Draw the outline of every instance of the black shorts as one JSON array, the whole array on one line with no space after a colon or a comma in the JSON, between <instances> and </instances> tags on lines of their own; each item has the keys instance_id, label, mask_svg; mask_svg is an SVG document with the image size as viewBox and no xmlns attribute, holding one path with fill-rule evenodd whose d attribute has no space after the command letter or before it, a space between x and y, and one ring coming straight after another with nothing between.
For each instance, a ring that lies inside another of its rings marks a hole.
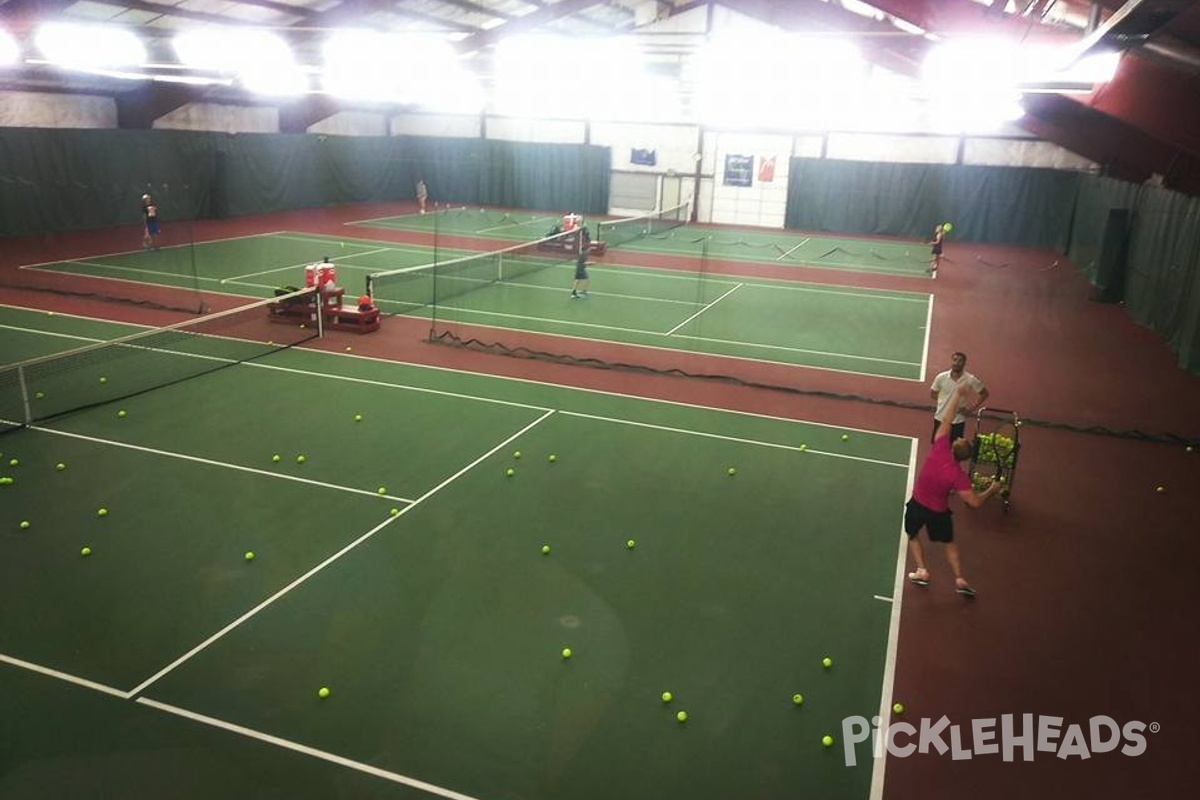
<instances>
[{"instance_id":1,"label":"black shorts","mask_svg":"<svg viewBox=\"0 0 1200 800\"><path fill-rule=\"evenodd\" d=\"M942 245L938 245L934 245L931 250L932 255L942 255Z\"/></svg>"},{"instance_id":2,"label":"black shorts","mask_svg":"<svg viewBox=\"0 0 1200 800\"><path fill-rule=\"evenodd\" d=\"M952 423L950 434L950 438L951 444L959 439L965 436L966 421L958 423ZM931 436L931 442L936 440L937 432L941 425L940 421L935 418L933 424L933 428Z\"/></svg>"},{"instance_id":3,"label":"black shorts","mask_svg":"<svg viewBox=\"0 0 1200 800\"><path fill-rule=\"evenodd\" d=\"M584 263L577 263L575 269L575 280L588 280L587 266L585 261Z\"/></svg>"},{"instance_id":4,"label":"black shorts","mask_svg":"<svg viewBox=\"0 0 1200 800\"><path fill-rule=\"evenodd\" d=\"M914 499L910 499L907 504L904 525L906 533L910 539L916 538L924 526L927 530L929 540L933 542L949 543L953 541L953 531L952 512L948 510L944 512L932 511L918 502Z\"/></svg>"}]
</instances>

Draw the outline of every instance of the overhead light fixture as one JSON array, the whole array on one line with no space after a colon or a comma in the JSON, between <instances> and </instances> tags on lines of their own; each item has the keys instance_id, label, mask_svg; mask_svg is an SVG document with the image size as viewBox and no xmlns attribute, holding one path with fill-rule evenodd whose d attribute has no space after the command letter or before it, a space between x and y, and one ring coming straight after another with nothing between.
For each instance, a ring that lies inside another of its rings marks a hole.
<instances>
[{"instance_id":1,"label":"overhead light fixture","mask_svg":"<svg viewBox=\"0 0 1200 800\"><path fill-rule=\"evenodd\" d=\"M70 69L89 70L129 67L144 63L147 59L146 49L140 40L131 32L125 29L111 26L64 23L47 23L39 27L34 38L38 50L54 65Z\"/></svg>"},{"instance_id":2,"label":"overhead light fixture","mask_svg":"<svg viewBox=\"0 0 1200 800\"><path fill-rule=\"evenodd\" d=\"M173 45L181 62L194 69L236 76L237 80L249 91L272 96L292 96L304 93L309 89L309 80L297 64L289 45L277 34L265 30L238 28L230 29L206 28L183 32L174 38Z\"/></svg>"},{"instance_id":3,"label":"overhead light fixture","mask_svg":"<svg viewBox=\"0 0 1200 800\"><path fill-rule=\"evenodd\" d=\"M15 65L20 60L20 48L15 38L6 30L0 29L0 67Z\"/></svg>"}]
</instances>

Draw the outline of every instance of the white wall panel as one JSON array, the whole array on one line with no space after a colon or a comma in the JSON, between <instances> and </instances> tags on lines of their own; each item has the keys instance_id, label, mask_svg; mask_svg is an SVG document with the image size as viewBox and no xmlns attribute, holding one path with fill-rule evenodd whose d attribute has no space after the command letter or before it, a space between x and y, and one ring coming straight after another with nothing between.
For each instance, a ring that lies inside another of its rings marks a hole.
<instances>
[{"instance_id":1,"label":"white wall panel","mask_svg":"<svg viewBox=\"0 0 1200 800\"><path fill-rule=\"evenodd\" d=\"M390 121L390 134L396 135L430 136L452 138L479 138L482 134L482 117L475 115L406 114L393 116Z\"/></svg>"},{"instance_id":2,"label":"white wall panel","mask_svg":"<svg viewBox=\"0 0 1200 800\"><path fill-rule=\"evenodd\" d=\"M388 136L388 121L384 114L365 112L340 112L318 122L307 129L310 133L327 135L348 136Z\"/></svg>"},{"instance_id":3,"label":"white wall panel","mask_svg":"<svg viewBox=\"0 0 1200 800\"><path fill-rule=\"evenodd\" d=\"M74 95L28 92L0 91L0 127L73 128L85 129L116 128L118 124L116 101L112 99L88 95Z\"/></svg>"},{"instance_id":4,"label":"white wall panel","mask_svg":"<svg viewBox=\"0 0 1200 800\"><path fill-rule=\"evenodd\" d=\"M161 129L215 131L229 133L279 133L279 113L276 107L253 107L233 106L203 103L192 103L175 110L154 121L153 128Z\"/></svg>"},{"instance_id":5,"label":"white wall panel","mask_svg":"<svg viewBox=\"0 0 1200 800\"><path fill-rule=\"evenodd\" d=\"M963 154L963 163L996 166L1029 167L1090 171L1098 168L1095 163L1051 143L1040 140L974 137L966 139Z\"/></svg>"},{"instance_id":6,"label":"white wall panel","mask_svg":"<svg viewBox=\"0 0 1200 800\"><path fill-rule=\"evenodd\" d=\"M487 139L525 142L583 144L586 136L586 126L584 122L572 120L543 120L523 118L489 117L486 123Z\"/></svg>"},{"instance_id":7,"label":"white wall panel","mask_svg":"<svg viewBox=\"0 0 1200 800\"><path fill-rule=\"evenodd\" d=\"M887 162L953 164L957 162L960 140L959 136L901 136L882 134L845 133L829 133L826 157L834 159Z\"/></svg>"}]
</instances>

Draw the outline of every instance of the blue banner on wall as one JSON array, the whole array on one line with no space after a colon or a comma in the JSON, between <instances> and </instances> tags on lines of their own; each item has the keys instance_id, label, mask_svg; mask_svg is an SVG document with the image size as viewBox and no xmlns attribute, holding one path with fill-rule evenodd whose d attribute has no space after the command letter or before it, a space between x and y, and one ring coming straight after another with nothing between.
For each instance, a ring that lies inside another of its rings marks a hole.
<instances>
[{"instance_id":1,"label":"blue banner on wall","mask_svg":"<svg viewBox=\"0 0 1200 800\"><path fill-rule=\"evenodd\" d=\"M656 154L656 150L639 148L631 148L630 162L636 165L655 166L657 162Z\"/></svg>"},{"instance_id":2,"label":"blue banner on wall","mask_svg":"<svg viewBox=\"0 0 1200 800\"><path fill-rule=\"evenodd\" d=\"M735 186L748 187L753 184L754 156L749 156L726 154L725 161L724 184L728 186Z\"/></svg>"}]
</instances>

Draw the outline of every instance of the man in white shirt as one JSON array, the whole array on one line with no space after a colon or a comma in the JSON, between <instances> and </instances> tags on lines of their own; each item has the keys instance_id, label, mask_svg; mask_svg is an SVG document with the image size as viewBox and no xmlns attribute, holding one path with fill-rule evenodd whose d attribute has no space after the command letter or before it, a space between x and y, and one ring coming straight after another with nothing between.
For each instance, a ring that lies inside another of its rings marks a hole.
<instances>
[{"instance_id":1,"label":"man in white shirt","mask_svg":"<svg viewBox=\"0 0 1200 800\"><path fill-rule=\"evenodd\" d=\"M952 354L951 369L940 373L935 378L930 387L931 398L935 403L935 409L932 441L936 434L948 405L960 385L964 383L969 386L976 396L975 401L970 405L956 410L952 423L951 442L964 437L966 417L972 414L985 403L989 395L988 389L980 379L965 370L967 359L966 353L956 352Z\"/></svg>"}]
</instances>

